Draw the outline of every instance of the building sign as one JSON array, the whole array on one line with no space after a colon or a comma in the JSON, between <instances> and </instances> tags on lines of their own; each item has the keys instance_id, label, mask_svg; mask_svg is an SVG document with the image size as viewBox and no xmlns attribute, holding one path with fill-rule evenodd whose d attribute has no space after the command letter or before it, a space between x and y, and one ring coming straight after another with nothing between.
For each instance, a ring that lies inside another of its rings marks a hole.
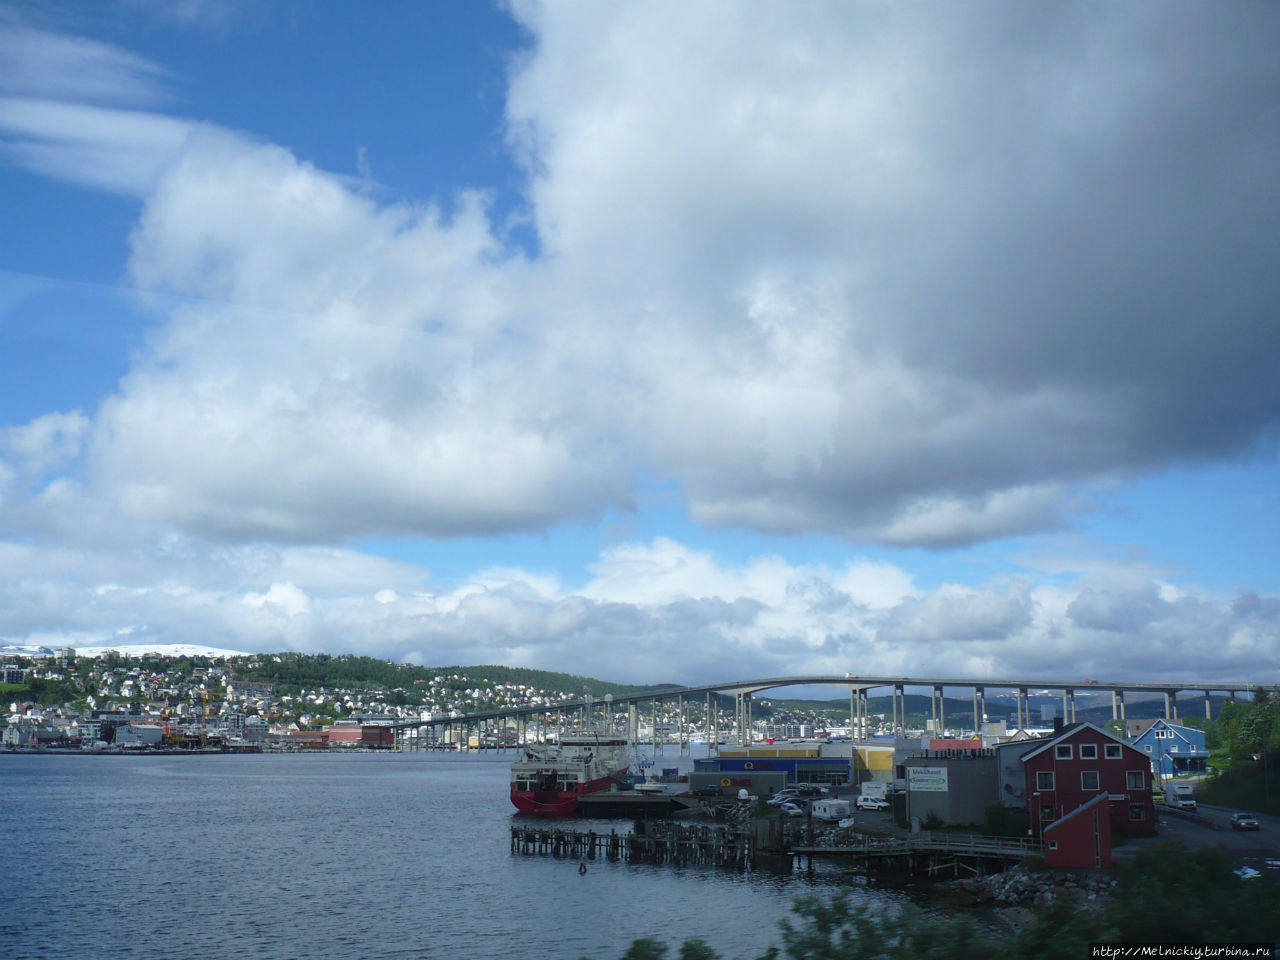
<instances>
[{"instance_id":1,"label":"building sign","mask_svg":"<svg viewBox=\"0 0 1280 960\"><path fill-rule=\"evenodd\" d=\"M907 767L907 782L908 790L920 792L948 792L947 768L942 766Z\"/></svg>"}]
</instances>

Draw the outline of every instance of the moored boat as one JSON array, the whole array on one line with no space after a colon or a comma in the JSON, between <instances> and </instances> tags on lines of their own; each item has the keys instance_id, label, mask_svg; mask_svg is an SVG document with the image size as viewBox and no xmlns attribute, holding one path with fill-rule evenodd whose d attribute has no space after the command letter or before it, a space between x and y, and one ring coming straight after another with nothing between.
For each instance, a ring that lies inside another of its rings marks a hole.
<instances>
[{"instance_id":1,"label":"moored boat","mask_svg":"<svg viewBox=\"0 0 1280 960\"><path fill-rule=\"evenodd\" d=\"M567 816L577 811L579 796L605 790L626 776L630 763L630 742L606 727L591 727L562 733L557 744L527 745L512 764L510 792L512 803L520 812L543 816Z\"/></svg>"}]
</instances>

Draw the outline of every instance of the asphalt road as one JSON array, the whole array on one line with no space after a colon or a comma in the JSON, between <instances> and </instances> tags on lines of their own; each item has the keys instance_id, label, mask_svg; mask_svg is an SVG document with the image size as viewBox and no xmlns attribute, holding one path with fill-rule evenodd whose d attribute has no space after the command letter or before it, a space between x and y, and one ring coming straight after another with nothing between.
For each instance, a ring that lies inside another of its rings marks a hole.
<instances>
[{"instance_id":1,"label":"asphalt road","mask_svg":"<svg viewBox=\"0 0 1280 960\"><path fill-rule=\"evenodd\" d=\"M1238 864L1251 867L1273 882L1280 883L1280 817L1265 815L1257 816L1261 828L1257 831L1237 831L1230 827L1230 816L1236 808L1201 805L1194 816L1211 823L1206 825L1181 812L1157 805L1156 814L1158 837L1129 840L1114 850L1115 860L1128 859L1138 851L1168 838L1178 838L1189 846L1206 846L1221 845Z\"/></svg>"}]
</instances>

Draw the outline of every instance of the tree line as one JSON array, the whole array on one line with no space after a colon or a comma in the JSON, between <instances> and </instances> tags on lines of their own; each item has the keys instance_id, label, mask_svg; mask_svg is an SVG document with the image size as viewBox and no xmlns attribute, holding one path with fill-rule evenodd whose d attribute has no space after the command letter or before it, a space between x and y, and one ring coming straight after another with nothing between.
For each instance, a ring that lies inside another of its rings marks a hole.
<instances>
[{"instance_id":1,"label":"tree line","mask_svg":"<svg viewBox=\"0 0 1280 960\"><path fill-rule=\"evenodd\" d=\"M1222 848L1191 849L1173 839L1136 855L1117 870L1117 886L1107 902L1087 901L1069 891L1029 911L1029 919L1014 932L994 930L969 911L933 915L913 906L870 906L859 904L847 890L828 898L802 896L794 903L793 916L780 922L779 944L770 947L756 960L973 960L976 956L989 960L1076 960L1090 955L1090 943L1273 943L1280 928L1280 899L1272 882L1240 879ZM636 939L619 960L668 960L671 947L657 939ZM685 940L674 955L677 960L728 960L703 937Z\"/></svg>"}]
</instances>

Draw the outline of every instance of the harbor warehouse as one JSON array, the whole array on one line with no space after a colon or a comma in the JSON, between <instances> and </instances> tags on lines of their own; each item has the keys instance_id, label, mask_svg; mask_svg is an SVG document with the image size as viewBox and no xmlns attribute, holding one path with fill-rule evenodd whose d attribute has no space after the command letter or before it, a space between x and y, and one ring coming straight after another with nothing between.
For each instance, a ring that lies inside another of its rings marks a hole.
<instances>
[{"instance_id":1,"label":"harbor warehouse","mask_svg":"<svg viewBox=\"0 0 1280 960\"><path fill-rule=\"evenodd\" d=\"M996 762L991 750L967 750L958 754L953 751L926 751L920 755L906 758L905 765L907 796L907 816L923 821L933 813L945 824L983 824L986 809L993 801Z\"/></svg>"}]
</instances>

